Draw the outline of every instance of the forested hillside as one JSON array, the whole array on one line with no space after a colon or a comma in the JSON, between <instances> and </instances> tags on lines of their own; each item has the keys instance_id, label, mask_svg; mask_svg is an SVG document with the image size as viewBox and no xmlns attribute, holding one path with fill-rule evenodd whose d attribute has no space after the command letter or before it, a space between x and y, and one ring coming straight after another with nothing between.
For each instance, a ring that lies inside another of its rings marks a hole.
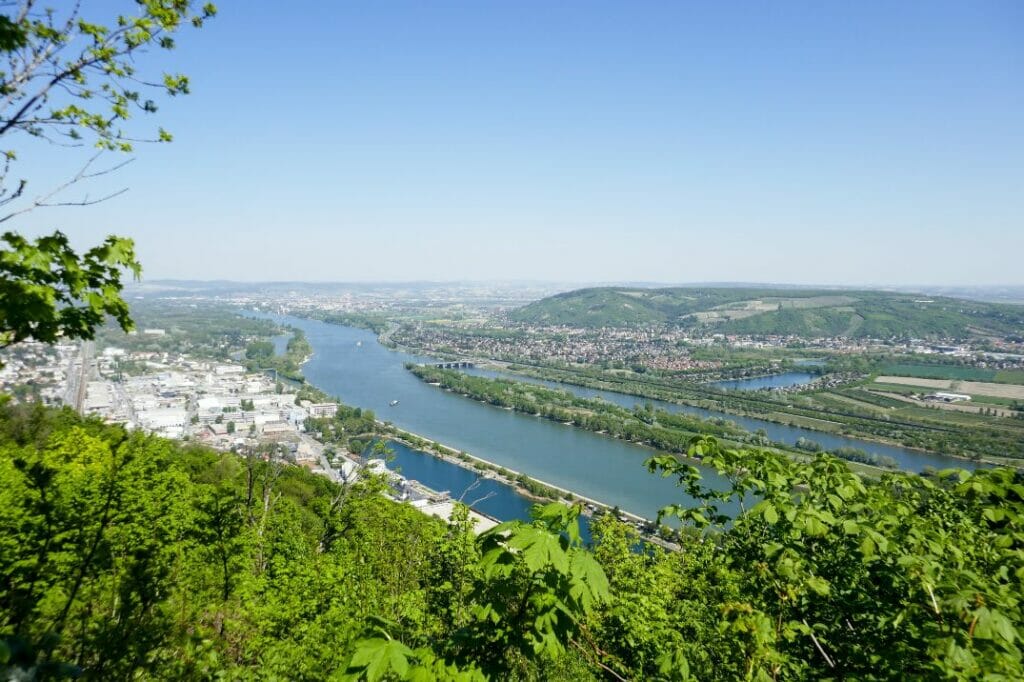
<instances>
[{"instance_id":1,"label":"forested hillside","mask_svg":"<svg viewBox=\"0 0 1024 682\"><path fill-rule=\"evenodd\" d=\"M1024 485L1015 472L952 473L933 478L894 474L869 485L827 455L803 465L766 452L723 451L712 438L695 439L690 453L727 476L734 488L717 494L702 488L696 471L669 456L651 459L650 469L679 478L691 504L668 510L686 529L681 551L636 550L637 537L608 514L593 522L594 548L580 546L575 509L554 504L538 509L534 524L507 523L480 537L383 498L375 480L341 488L298 467L267 461L260 453L219 453L132 433L63 411L0 405L0 675L5 679L388 679L538 679L895 679L937 677L1021 679ZM715 508L732 498L744 500L748 509L730 524Z\"/></svg>"},{"instance_id":2,"label":"forested hillside","mask_svg":"<svg viewBox=\"0 0 1024 682\"><path fill-rule=\"evenodd\" d=\"M730 333L814 336L956 338L1019 333L1024 323L1024 306L1020 306L872 291L726 288L676 288L654 289L594 288L563 293L540 300L511 312L511 320L531 324L594 327L622 327L656 325L675 325Z\"/></svg>"}]
</instances>

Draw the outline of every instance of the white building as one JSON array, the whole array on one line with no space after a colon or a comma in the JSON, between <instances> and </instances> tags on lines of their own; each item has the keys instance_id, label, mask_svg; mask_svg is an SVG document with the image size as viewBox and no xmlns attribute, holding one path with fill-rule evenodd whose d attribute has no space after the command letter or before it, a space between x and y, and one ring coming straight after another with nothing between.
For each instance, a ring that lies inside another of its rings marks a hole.
<instances>
[{"instance_id":1,"label":"white building","mask_svg":"<svg viewBox=\"0 0 1024 682\"><path fill-rule=\"evenodd\" d=\"M337 403L321 403L319 404L310 404L307 408L310 416L318 418L334 416L337 412L339 407Z\"/></svg>"},{"instance_id":2,"label":"white building","mask_svg":"<svg viewBox=\"0 0 1024 682\"><path fill-rule=\"evenodd\" d=\"M945 392L936 392L923 397L927 401L952 403L971 400L971 396L966 394L951 393Z\"/></svg>"}]
</instances>

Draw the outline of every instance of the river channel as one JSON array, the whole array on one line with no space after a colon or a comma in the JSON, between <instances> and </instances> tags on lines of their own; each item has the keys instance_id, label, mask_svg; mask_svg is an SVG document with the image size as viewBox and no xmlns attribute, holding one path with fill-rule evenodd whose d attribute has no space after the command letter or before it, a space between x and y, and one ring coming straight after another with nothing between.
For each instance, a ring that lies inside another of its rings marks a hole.
<instances>
[{"instance_id":1,"label":"river channel","mask_svg":"<svg viewBox=\"0 0 1024 682\"><path fill-rule=\"evenodd\" d=\"M303 373L312 384L350 405L373 410L378 417L406 430L535 478L647 518L654 518L661 507L686 500L672 480L649 474L643 464L654 450L546 420L486 405L423 383L404 368L405 362L428 362L432 359L392 351L381 345L370 331L288 316L259 315L302 330L313 348L313 356L303 367ZM406 474L438 490L450 490L453 497L461 497L460 481L443 482L411 471ZM723 484L712 471L707 474L708 485Z\"/></svg>"},{"instance_id":2,"label":"river channel","mask_svg":"<svg viewBox=\"0 0 1024 682\"><path fill-rule=\"evenodd\" d=\"M382 346L370 331L288 316L259 315L303 330L315 353L302 369L308 381L348 404L374 410L378 417L399 427L549 483L651 519L660 507L686 500L672 481L649 474L642 463L653 450L546 420L479 403L421 382L403 367L406 362L428 362L432 359L393 351ZM802 435L829 447L837 447L831 440L881 454L900 453L910 470L919 470L926 466L970 466L967 462L807 430L665 403L656 403L659 407L696 413L705 416L724 416L751 430L764 427L771 439L792 443ZM596 395L629 406L641 399L611 392L560 386L584 395ZM436 489L449 489L455 498L462 494L454 477L449 485L436 479L418 478ZM711 471L705 477L710 486L721 482Z\"/></svg>"},{"instance_id":3,"label":"river channel","mask_svg":"<svg viewBox=\"0 0 1024 682\"><path fill-rule=\"evenodd\" d=\"M836 435L795 426L789 426L751 417L739 416L718 411L655 400L649 400L632 395L515 375L478 368L462 370L478 376L511 379L569 391L578 396L586 398L599 398L629 409L638 404L650 403L657 409L675 413L686 413L708 419L713 418L729 420L752 432L762 429L770 440L792 446L800 437L815 441L828 451L843 447L857 448L868 453L892 457L898 464L899 468L907 471L920 472L929 466L936 469L953 468L975 469L977 465L973 462L918 450Z\"/></svg>"},{"instance_id":4,"label":"river channel","mask_svg":"<svg viewBox=\"0 0 1024 682\"><path fill-rule=\"evenodd\" d=\"M723 389L749 391L754 390L788 388L809 383L815 379L817 375L806 372L792 371L774 375L738 379L734 379L712 382L710 385Z\"/></svg>"}]
</instances>

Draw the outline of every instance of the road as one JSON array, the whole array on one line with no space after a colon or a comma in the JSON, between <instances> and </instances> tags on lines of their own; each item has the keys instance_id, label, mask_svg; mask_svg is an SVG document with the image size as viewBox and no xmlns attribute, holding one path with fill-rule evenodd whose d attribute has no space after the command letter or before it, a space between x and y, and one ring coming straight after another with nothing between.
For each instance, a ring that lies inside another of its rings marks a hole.
<instances>
[{"instance_id":1,"label":"road","mask_svg":"<svg viewBox=\"0 0 1024 682\"><path fill-rule=\"evenodd\" d=\"M341 484L345 482L342 477L340 472L332 466L324 453L324 445L307 434L301 433L299 437L301 441L311 447L313 451L316 455L320 465L327 475L333 482Z\"/></svg>"},{"instance_id":2,"label":"road","mask_svg":"<svg viewBox=\"0 0 1024 682\"><path fill-rule=\"evenodd\" d=\"M82 341L77 358L73 356L69 363L67 373L67 384L64 398L64 402L80 413L83 411L90 372L92 368L92 357L94 346L93 341Z\"/></svg>"}]
</instances>

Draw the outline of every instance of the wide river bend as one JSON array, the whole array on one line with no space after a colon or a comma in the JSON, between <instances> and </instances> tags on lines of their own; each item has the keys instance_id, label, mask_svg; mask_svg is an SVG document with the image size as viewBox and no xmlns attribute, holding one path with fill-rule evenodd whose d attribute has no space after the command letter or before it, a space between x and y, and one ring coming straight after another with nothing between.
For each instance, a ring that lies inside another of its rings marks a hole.
<instances>
[{"instance_id":1,"label":"wide river bend","mask_svg":"<svg viewBox=\"0 0 1024 682\"><path fill-rule=\"evenodd\" d=\"M642 463L654 450L554 422L479 403L422 382L404 368L405 363L431 362L429 358L389 350L380 344L371 331L296 317L256 313L260 317L301 329L315 350L302 371L312 384L350 405L374 410L378 417L399 427L536 478L650 519L663 506L684 501L684 496L671 480L649 474ZM802 435L832 448L839 443L897 457L902 467L913 470L931 467L970 466L966 461L824 434L814 431L659 402L656 406L728 418L751 430L764 427L771 439L792 442ZM448 485L439 477L445 468L416 466L417 472L432 472L431 477L418 479L434 488L450 490L454 497L460 497L464 476L452 473ZM597 396L630 406L642 399L615 393L559 385L582 395ZM720 480L710 471L705 478L711 486ZM402 452L401 459L411 465L413 453ZM438 463L456 470L456 465ZM409 478L418 478L409 470Z\"/></svg>"}]
</instances>

